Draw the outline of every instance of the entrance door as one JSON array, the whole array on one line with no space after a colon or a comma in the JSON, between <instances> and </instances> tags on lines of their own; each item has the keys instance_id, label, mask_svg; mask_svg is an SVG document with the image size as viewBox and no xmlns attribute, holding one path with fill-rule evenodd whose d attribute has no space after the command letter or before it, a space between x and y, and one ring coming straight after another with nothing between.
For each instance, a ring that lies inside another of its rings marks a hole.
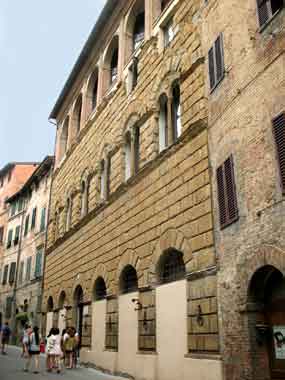
<instances>
[{"instance_id":1,"label":"entrance door","mask_svg":"<svg viewBox=\"0 0 285 380\"><path fill-rule=\"evenodd\" d=\"M83 326L83 304L79 304L77 308L77 319L76 330L79 335L80 339L82 338Z\"/></svg>"},{"instance_id":2,"label":"entrance door","mask_svg":"<svg viewBox=\"0 0 285 380\"><path fill-rule=\"evenodd\" d=\"M268 323L270 328L269 343L268 341L270 359L272 379L285 379L285 282L283 278L282 281L277 284L272 293L269 301L266 307L266 312Z\"/></svg>"}]
</instances>

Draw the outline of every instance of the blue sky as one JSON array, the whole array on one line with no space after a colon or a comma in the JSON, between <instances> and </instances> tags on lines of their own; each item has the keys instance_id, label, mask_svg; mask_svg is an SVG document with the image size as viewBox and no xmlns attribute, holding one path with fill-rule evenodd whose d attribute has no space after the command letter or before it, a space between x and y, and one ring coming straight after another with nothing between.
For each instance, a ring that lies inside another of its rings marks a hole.
<instances>
[{"instance_id":1,"label":"blue sky","mask_svg":"<svg viewBox=\"0 0 285 380\"><path fill-rule=\"evenodd\" d=\"M4 0L0 0L0 133L0 168L10 161L40 161L48 154L53 154L54 149L55 127L48 122L48 116L85 42L103 7L105 0Z\"/></svg>"}]
</instances>

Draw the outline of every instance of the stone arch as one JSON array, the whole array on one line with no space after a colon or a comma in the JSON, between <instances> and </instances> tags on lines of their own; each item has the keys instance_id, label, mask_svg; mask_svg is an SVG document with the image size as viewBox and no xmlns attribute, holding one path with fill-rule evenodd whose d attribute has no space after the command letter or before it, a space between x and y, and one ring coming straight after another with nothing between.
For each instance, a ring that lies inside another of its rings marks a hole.
<instances>
[{"instance_id":1,"label":"stone arch","mask_svg":"<svg viewBox=\"0 0 285 380\"><path fill-rule=\"evenodd\" d=\"M97 278L102 277L104 280L106 285L107 291L107 295L109 294L110 290L110 283L109 274L106 267L103 263L100 263L100 264L96 266L94 273L91 279L89 287L92 291L92 296L95 283L97 279Z\"/></svg>"},{"instance_id":2,"label":"stone arch","mask_svg":"<svg viewBox=\"0 0 285 380\"><path fill-rule=\"evenodd\" d=\"M70 295L70 301L73 306L74 306L74 300L76 289L80 286L82 289L83 290L84 302L90 301L91 299L90 295L88 291L88 287L89 281L82 275L80 275L80 278L77 278L74 283L71 290Z\"/></svg>"},{"instance_id":3,"label":"stone arch","mask_svg":"<svg viewBox=\"0 0 285 380\"><path fill-rule=\"evenodd\" d=\"M164 92L167 96L171 96L171 90L173 82L174 82L180 79L182 70L182 56L178 54L178 56L173 56L169 57L167 61L162 65L160 73L156 78L153 85L151 93L152 95L151 102L156 110L158 106L158 99Z\"/></svg>"},{"instance_id":4,"label":"stone arch","mask_svg":"<svg viewBox=\"0 0 285 380\"><path fill-rule=\"evenodd\" d=\"M136 251L132 249L127 249L122 255L119 263L118 266L116 274L115 283L116 293L118 293L119 289L119 284L120 276L124 268L128 265L130 265L136 269L138 280L138 284L139 288L143 286L143 277L141 272L140 274L140 266L141 260Z\"/></svg>"},{"instance_id":5,"label":"stone arch","mask_svg":"<svg viewBox=\"0 0 285 380\"><path fill-rule=\"evenodd\" d=\"M251 280L256 272L261 268L266 266L270 266L275 268L281 272L285 277L285 252L279 248L275 246L271 245L262 245L264 246L254 247L252 250L251 254L248 256L243 255L239 260L237 266L239 293L239 303L241 308L245 308L248 300L249 289L251 282Z\"/></svg>"},{"instance_id":6,"label":"stone arch","mask_svg":"<svg viewBox=\"0 0 285 380\"><path fill-rule=\"evenodd\" d=\"M58 296L57 301L57 307L58 309L62 309L67 302L67 294L65 290L61 290Z\"/></svg>"},{"instance_id":7,"label":"stone arch","mask_svg":"<svg viewBox=\"0 0 285 380\"><path fill-rule=\"evenodd\" d=\"M148 109L148 108L144 102L140 100L133 100L124 111L121 118L120 117L119 123L122 127L122 130L120 139L122 142L122 137L127 129L144 118L147 114L149 110Z\"/></svg>"},{"instance_id":8,"label":"stone arch","mask_svg":"<svg viewBox=\"0 0 285 380\"><path fill-rule=\"evenodd\" d=\"M136 0L132 5L130 9L125 18L125 31L124 29L125 35L125 64L127 63L134 51L135 51L136 47L134 39L135 35L135 31L138 19L141 16L143 16L143 33L142 42L145 37L145 0Z\"/></svg>"},{"instance_id":9,"label":"stone arch","mask_svg":"<svg viewBox=\"0 0 285 380\"><path fill-rule=\"evenodd\" d=\"M174 229L167 229L161 236L154 247L151 258L151 262L148 273L148 280L150 283L157 284L157 280L156 269L162 254L170 249L173 249L183 253L183 261L186 268L187 273L187 265L192 259L192 251L189 242L181 231Z\"/></svg>"}]
</instances>

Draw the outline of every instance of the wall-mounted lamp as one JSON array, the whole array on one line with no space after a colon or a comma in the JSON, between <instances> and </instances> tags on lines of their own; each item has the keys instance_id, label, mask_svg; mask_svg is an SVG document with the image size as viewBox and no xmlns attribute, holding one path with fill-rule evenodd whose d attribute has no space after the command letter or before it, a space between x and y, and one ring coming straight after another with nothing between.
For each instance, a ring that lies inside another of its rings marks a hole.
<instances>
[{"instance_id":1,"label":"wall-mounted lamp","mask_svg":"<svg viewBox=\"0 0 285 380\"><path fill-rule=\"evenodd\" d=\"M143 308L141 303L138 298L133 298L132 301L132 303L135 303L136 305L135 311L138 311L142 309Z\"/></svg>"}]
</instances>

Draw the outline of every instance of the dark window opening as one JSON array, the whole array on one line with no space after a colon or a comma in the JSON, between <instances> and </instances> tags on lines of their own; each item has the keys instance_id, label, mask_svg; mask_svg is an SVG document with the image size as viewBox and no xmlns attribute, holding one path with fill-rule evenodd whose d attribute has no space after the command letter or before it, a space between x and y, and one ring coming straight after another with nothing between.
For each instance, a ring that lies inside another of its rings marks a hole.
<instances>
[{"instance_id":1,"label":"dark window opening","mask_svg":"<svg viewBox=\"0 0 285 380\"><path fill-rule=\"evenodd\" d=\"M258 13L260 26L264 25L284 6L284 0L257 0L258 9Z\"/></svg>"},{"instance_id":2,"label":"dark window opening","mask_svg":"<svg viewBox=\"0 0 285 380\"><path fill-rule=\"evenodd\" d=\"M166 8L170 3L172 0L161 0L161 9L163 12L165 8L166 10Z\"/></svg>"},{"instance_id":3,"label":"dark window opening","mask_svg":"<svg viewBox=\"0 0 285 380\"><path fill-rule=\"evenodd\" d=\"M181 114L180 95L180 88L178 84L176 84L173 89L173 102L172 106L173 118L173 133L174 141L176 141L180 136L182 132L181 127Z\"/></svg>"},{"instance_id":4,"label":"dark window opening","mask_svg":"<svg viewBox=\"0 0 285 380\"><path fill-rule=\"evenodd\" d=\"M185 266L182 253L174 249L171 249L163 254L160 259L158 263L158 275L159 283L163 284L180 280L185 278Z\"/></svg>"},{"instance_id":5,"label":"dark window opening","mask_svg":"<svg viewBox=\"0 0 285 380\"><path fill-rule=\"evenodd\" d=\"M98 89L98 77L97 77L93 86L92 97L92 107L93 111L95 109L97 105Z\"/></svg>"},{"instance_id":6,"label":"dark window opening","mask_svg":"<svg viewBox=\"0 0 285 380\"><path fill-rule=\"evenodd\" d=\"M106 285L104 279L102 277L98 277L95 283L95 300L101 300L105 299L107 294Z\"/></svg>"},{"instance_id":7,"label":"dark window opening","mask_svg":"<svg viewBox=\"0 0 285 380\"><path fill-rule=\"evenodd\" d=\"M143 12L136 17L135 26L134 24L133 42L134 50L136 50L140 44L144 39L145 29L145 13Z\"/></svg>"},{"instance_id":8,"label":"dark window opening","mask_svg":"<svg viewBox=\"0 0 285 380\"><path fill-rule=\"evenodd\" d=\"M113 53L112 55L110 67L111 76L110 77L110 81L111 85L115 82L116 82L118 75L118 48L116 48Z\"/></svg>"},{"instance_id":9,"label":"dark window opening","mask_svg":"<svg viewBox=\"0 0 285 380\"><path fill-rule=\"evenodd\" d=\"M135 268L130 265L127 265L124 269L121 274L120 281L120 288L122 293L124 294L136 291L138 290L138 284L137 273L135 269Z\"/></svg>"},{"instance_id":10,"label":"dark window opening","mask_svg":"<svg viewBox=\"0 0 285 380\"><path fill-rule=\"evenodd\" d=\"M52 312L54 307L53 299L51 296L48 298L47 307L47 312Z\"/></svg>"}]
</instances>

